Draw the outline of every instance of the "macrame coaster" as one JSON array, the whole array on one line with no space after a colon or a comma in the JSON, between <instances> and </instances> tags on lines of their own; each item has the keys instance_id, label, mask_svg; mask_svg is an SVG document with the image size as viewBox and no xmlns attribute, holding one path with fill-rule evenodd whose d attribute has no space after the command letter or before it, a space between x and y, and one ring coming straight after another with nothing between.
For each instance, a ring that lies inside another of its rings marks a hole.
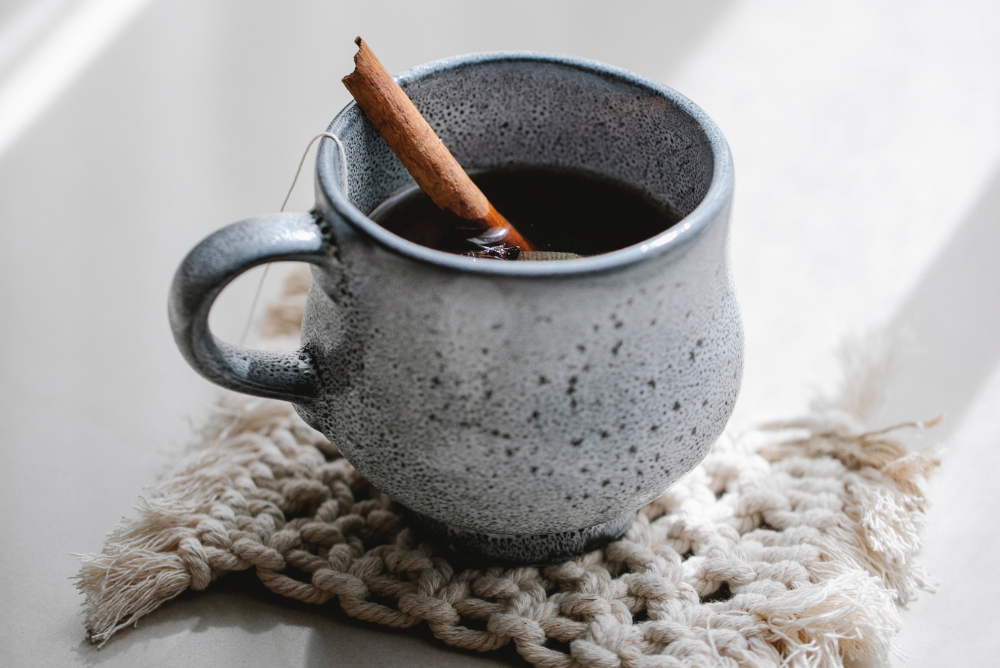
<instances>
[{"instance_id":1,"label":"macrame coaster","mask_svg":"<svg viewBox=\"0 0 1000 668\"><path fill-rule=\"evenodd\" d=\"M326 439L303 423L287 403L226 396L202 432L200 441L146 501L109 536L101 554L85 558L77 584L86 596L86 629L98 644L189 588L200 591L228 572L253 568L266 587L284 596L319 605L335 600L352 617L400 628L426 623L435 636L451 645L485 651L513 642L521 656L538 667L635 668L709 666L723 667L884 665L901 622L897 610L929 582L914 560L926 505L924 478L939 462L932 453L909 453L892 431L864 432L858 414L871 381L871 369L855 370L839 402L798 421L762 426L735 438L724 437L698 468L644 509L623 538L589 554L553 566L458 568L450 552L413 532L393 501L369 485ZM305 282L294 276L283 302L271 307L272 335L296 330Z\"/></svg>"}]
</instances>

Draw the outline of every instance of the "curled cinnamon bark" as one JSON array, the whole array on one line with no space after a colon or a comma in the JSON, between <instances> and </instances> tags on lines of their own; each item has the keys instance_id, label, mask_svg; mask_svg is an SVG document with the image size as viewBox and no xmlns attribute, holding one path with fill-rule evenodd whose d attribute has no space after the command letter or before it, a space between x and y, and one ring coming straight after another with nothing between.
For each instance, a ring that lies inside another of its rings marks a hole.
<instances>
[{"instance_id":1,"label":"curled cinnamon bark","mask_svg":"<svg viewBox=\"0 0 1000 668\"><path fill-rule=\"evenodd\" d=\"M493 206L464 170L410 100L362 39L358 37L355 41L359 48L354 58L355 71L342 79L344 84L393 152L397 156L420 187L438 207L456 216L476 234L486 235L527 252L539 249L522 236ZM491 232L497 227L506 231L504 237Z\"/></svg>"}]
</instances>

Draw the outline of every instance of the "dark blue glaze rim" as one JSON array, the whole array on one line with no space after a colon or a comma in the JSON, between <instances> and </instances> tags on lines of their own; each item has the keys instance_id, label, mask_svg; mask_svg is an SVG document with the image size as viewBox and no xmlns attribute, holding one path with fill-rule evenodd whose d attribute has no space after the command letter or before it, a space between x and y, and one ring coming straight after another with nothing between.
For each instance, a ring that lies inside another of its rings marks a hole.
<instances>
[{"instance_id":1,"label":"dark blue glaze rim","mask_svg":"<svg viewBox=\"0 0 1000 668\"><path fill-rule=\"evenodd\" d=\"M559 277L610 271L681 251L700 236L712 222L720 218L731 200L734 184L732 157L728 144L719 128L701 108L689 99L666 85L623 69L592 60L537 52L514 51L480 53L456 56L418 66L395 77L400 84L423 79L450 69L491 62L520 61L557 64L612 78L638 86L668 99L695 121L708 140L713 159L713 172L708 191L693 211L662 233L632 246L592 257L557 261L511 262L475 259L432 249L404 239L380 226L352 205L333 176L333 165L340 162L339 147L329 138L322 138L317 154L317 183L319 192L336 214L358 231L395 253L423 263L473 274L519 277ZM352 101L335 116L327 131L337 136L344 117L357 104Z\"/></svg>"}]
</instances>

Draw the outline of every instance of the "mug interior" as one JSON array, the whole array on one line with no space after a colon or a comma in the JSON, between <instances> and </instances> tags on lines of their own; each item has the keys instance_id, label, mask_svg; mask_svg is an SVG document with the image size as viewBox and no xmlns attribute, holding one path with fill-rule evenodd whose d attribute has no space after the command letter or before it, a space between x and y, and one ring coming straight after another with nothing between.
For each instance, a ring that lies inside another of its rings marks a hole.
<instances>
[{"instance_id":1,"label":"mug interior","mask_svg":"<svg viewBox=\"0 0 1000 668\"><path fill-rule=\"evenodd\" d=\"M466 171L513 166L541 166L585 171L622 181L643 191L649 199L668 209L677 221L691 215L714 189L725 200L732 185L728 148L714 124L696 105L667 87L626 72L588 61L531 54L483 54L444 60L409 71L397 80ZM415 183L358 107L352 103L336 117L328 130L341 138L344 161L332 160L332 146L321 147L318 168L322 188L347 189L333 197L335 208L342 195L365 218L383 201ZM378 226L367 217L363 227ZM719 183L720 172L725 174L727 183Z\"/></svg>"}]
</instances>

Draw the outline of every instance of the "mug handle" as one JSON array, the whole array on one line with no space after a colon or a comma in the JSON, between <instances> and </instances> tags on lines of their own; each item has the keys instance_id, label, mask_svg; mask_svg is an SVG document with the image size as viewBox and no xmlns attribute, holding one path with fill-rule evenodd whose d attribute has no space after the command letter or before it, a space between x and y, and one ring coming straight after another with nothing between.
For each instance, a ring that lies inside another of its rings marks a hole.
<instances>
[{"instance_id":1,"label":"mug handle","mask_svg":"<svg viewBox=\"0 0 1000 668\"><path fill-rule=\"evenodd\" d=\"M208 316L212 305L224 287L239 275L253 267L274 261L304 261L326 269L327 257L325 243L314 214L290 212L264 215L237 222L215 232L200 242L185 258L175 274L169 295L168 314L176 344L189 364L206 379L226 388L251 395L304 403L319 396L319 384L311 353L305 347L295 352L271 352L248 349L219 340L209 331Z\"/></svg>"}]
</instances>

